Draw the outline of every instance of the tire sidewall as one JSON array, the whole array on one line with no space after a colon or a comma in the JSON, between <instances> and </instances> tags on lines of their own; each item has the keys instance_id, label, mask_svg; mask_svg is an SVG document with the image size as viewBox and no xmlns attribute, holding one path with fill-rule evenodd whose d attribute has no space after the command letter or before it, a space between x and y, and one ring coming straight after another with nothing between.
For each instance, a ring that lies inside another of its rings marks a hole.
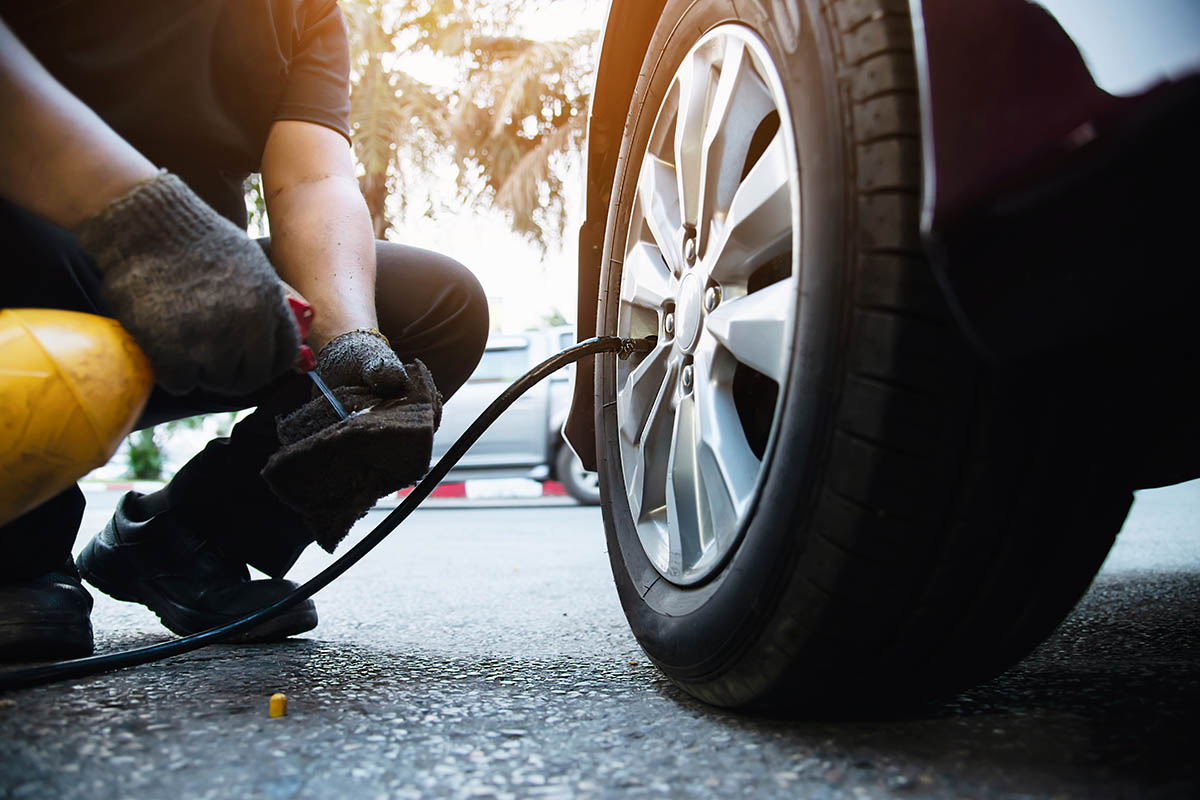
<instances>
[{"instance_id":1,"label":"tire sidewall","mask_svg":"<svg viewBox=\"0 0 1200 800\"><path fill-rule=\"evenodd\" d=\"M721 23L737 22L752 28L765 42L782 77L796 139L800 169L800 278L803 300L798 307L790 378L779 394L780 409L772 442L766 455L765 477L739 544L715 575L700 585L680 588L662 578L645 555L629 511L617 440L614 357L603 357L597 375L598 406L597 433L602 495L611 564L622 605L641 646L673 679L698 683L725 672L733 661L746 657L771 617L804 549L804 527L820 478L828 444L840 365L837 346L844 318L847 213L842 136L833 58L817 2L734 3L729 0L682 0L668 3L644 63L622 143L606 234L600 315L604 333L615 333L621 281L620 264L641 157L661 101L682 58L704 34Z\"/></svg>"}]
</instances>

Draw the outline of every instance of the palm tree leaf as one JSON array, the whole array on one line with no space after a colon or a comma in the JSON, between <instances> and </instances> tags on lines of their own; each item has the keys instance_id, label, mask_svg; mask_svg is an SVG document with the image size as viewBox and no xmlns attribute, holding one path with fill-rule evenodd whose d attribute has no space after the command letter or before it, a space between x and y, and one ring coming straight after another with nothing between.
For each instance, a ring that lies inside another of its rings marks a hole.
<instances>
[{"instance_id":1,"label":"palm tree leaf","mask_svg":"<svg viewBox=\"0 0 1200 800\"><path fill-rule=\"evenodd\" d=\"M517 161L496 193L495 203L499 207L512 213L516 221L521 222L532 219L534 212L539 206L539 188L547 182L551 174L553 156L568 150L575 139L582 136L584 124L581 116L571 118L569 122L545 136L536 146Z\"/></svg>"}]
</instances>

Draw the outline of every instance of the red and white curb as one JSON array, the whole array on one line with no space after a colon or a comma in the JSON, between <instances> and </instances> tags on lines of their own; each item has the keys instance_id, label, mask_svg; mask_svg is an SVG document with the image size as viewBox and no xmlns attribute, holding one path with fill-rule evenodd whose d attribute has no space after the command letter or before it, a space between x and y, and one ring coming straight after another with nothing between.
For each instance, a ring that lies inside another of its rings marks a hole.
<instances>
[{"instance_id":1,"label":"red and white curb","mask_svg":"<svg viewBox=\"0 0 1200 800\"><path fill-rule=\"evenodd\" d=\"M142 494L147 494L163 488L165 482L159 481L85 481L79 483L81 490L86 493L117 492L137 491Z\"/></svg>"},{"instance_id":2,"label":"red and white curb","mask_svg":"<svg viewBox=\"0 0 1200 800\"><path fill-rule=\"evenodd\" d=\"M464 482L445 482L438 485L431 494L430 498L469 500L532 499L543 497L564 497L568 495L562 484L556 481L539 482L520 478L510 479L469 480ZM79 487L87 493L135 491L144 494L160 490L165 483L157 481L82 481ZM401 500L411 492L411 487L395 493L394 499Z\"/></svg>"},{"instance_id":3,"label":"red and white curb","mask_svg":"<svg viewBox=\"0 0 1200 800\"><path fill-rule=\"evenodd\" d=\"M463 482L445 482L438 485L431 494L430 498L450 498L474 500L509 499L528 499L551 496L555 497L568 495L562 484L556 481L539 482L527 479L489 479L487 480L470 480ZM408 488L395 493L398 499L404 499L413 489Z\"/></svg>"}]
</instances>

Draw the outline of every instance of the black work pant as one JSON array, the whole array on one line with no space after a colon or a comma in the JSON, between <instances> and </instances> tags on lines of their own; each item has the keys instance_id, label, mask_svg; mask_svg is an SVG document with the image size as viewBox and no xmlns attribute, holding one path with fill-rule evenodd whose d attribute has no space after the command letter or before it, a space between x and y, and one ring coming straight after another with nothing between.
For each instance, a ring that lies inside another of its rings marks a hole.
<instances>
[{"instance_id":1,"label":"black work pant","mask_svg":"<svg viewBox=\"0 0 1200 800\"><path fill-rule=\"evenodd\" d=\"M233 398L202 391L174 397L155 387L137 428L143 428L196 414L258 408L235 426L229 437L216 439L182 468L165 489L170 507L187 514L189 527L215 542L222 551L276 577L284 575L312 539L295 513L276 499L258 473L279 445L275 435L275 416L293 409L311 396L311 382L292 372L250 396ZM482 355L489 326L486 298L476 278L464 266L440 254L394 243L378 242L376 302L379 325L402 360L422 359L446 400L464 383ZM110 316L99 291L99 276L90 258L79 249L72 235L0 199L0 249L4 272L0 287L0 307L58 308ZM0 529L0 582L36 576L60 567L68 558L82 518L85 497L74 486Z\"/></svg>"}]
</instances>

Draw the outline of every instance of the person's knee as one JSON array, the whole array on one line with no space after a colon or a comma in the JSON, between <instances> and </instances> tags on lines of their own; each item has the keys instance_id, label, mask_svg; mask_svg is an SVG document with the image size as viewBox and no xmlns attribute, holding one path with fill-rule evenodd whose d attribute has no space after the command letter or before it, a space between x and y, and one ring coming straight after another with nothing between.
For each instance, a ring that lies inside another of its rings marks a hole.
<instances>
[{"instance_id":1,"label":"person's knee","mask_svg":"<svg viewBox=\"0 0 1200 800\"><path fill-rule=\"evenodd\" d=\"M452 258L427 250L381 241L377 246L378 277L376 302L380 326L402 358L420 358L431 371L440 390L447 399L465 382L482 356L490 326L487 297L478 279L468 268Z\"/></svg>"},{"instance_id":2,"label":"person's knee","mask_svg":"<svg viewBox=\"0 0 1200 800\"><path fill-rule=\"evenodd\" d=\"M454 268L446 271L447 282L441 304L447 323L443 328L446 346L453 348L452 364L440 370L440 374L435 376L440 389L447 400L465 382L478 364L485 349L490 326L490 317L486 293L476 276L462 264L454 261Z\"/></svg>"},{"instance_id":3,"label":"person's knee","mask_svg":"<svg viewBox=\"0 0 1200 800\"><path fill-rule=\"evenodd\" d=\"M456 301L462 310L461 314L464 344L469 346L466 352L472 359L472 371L483 354L490 327L490 314L486 293L475 275L462 265L458 265L461 273L456 289Z\"/></svg>"}]
</instances>

